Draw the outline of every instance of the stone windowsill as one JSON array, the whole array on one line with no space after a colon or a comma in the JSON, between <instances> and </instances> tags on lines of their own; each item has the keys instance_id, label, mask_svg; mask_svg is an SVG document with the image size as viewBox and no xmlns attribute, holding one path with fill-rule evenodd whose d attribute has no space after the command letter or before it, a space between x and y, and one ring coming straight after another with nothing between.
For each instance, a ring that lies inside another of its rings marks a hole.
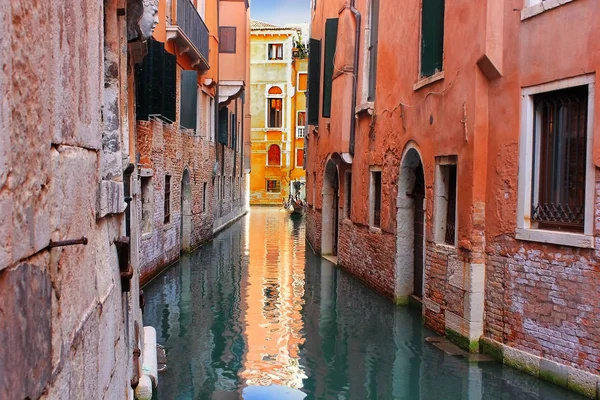
<instances>
[{"instance_id":1,"label":"stone windowsill","mask_svg":"<svg viewBox=\"0 0 600 400\"><path fill-rule=\"evenodd\" d=\"M352 220L348 218L344 218L342 221L343 224L350 226L354 225L353 224Z\"/></svg>"},{"instance_id":2,"label":"stone windowsill","mask_svg":"<svg viewBox=\"0 0 600 400\"><path fill-rule=\"evenodd\" d=\"M454 245L450 245L444 242L435 242L435 245L437 249L445 252L455 252L457 251L457 247Z\"/></svg>"},{"instance_id":3,"label":"stone windowsill","mask_svg":"<svg viewBox=\"0 0 600 400\"><path fill-rule=\"evenodd\" d=\"M148 232L146 233L142 233L141 240L144 241L145 241L153 237L153 232Z\"/></svg>"},{"instance_id":4,"label":"stone windowsill","mask_svg":"<svg viewBox=\"0 0 600 400\"><path fill-rule=\"evenodd\" d=\"M544 0L537 4L524 8L521 12L521 20L525 20L550 10L574 1L575 0Z\"/></svg>"},{"instance_id":5,"label":"stone windowsill","mask_svg":"<svg viewBox=\"0 0 600 400\"><path fill-rule=\"evenodd\" d=\"M382 234L382 231L380 227L369 226L369 232L371 233L378 234Z\"/></svg>"},{"instance_id":6,"label":"stone windowsill","mask_svg":"<svg viewBox=\"0 0 600 400\"><path fill-rule=\"evenodd\" d=\"M169 222L169 223L163 225L163 231L167 231L173 228L174 227L174 223L173 222Z\"/></svg>"},{"instance_id":7,"label":"stone windowsill","mask_svg":"<svg viewBox=\"0 0 600 400\"><path fill-rule=\"evenodd\" d=\"M370 115L374 115L374 102L369 102L367 101L355 107L355 114L360 114L364 112L366 112Z\"/></svg>"},{"instance_id":8,"label":"stone windowsill","mask_svg":"<svg viewBox=\"0 0 600 400\"><path fill-rule=\"evenodd\" d=\"M552 231L537 229L517 228L515 234L516 239L520 240L568 246L582 248L595 249L594 236L590 235L556 231Z\"/></svg>"},{"instance_id":9,"label":"stone windowsill","mask_svg":"<svg viewBox=\"0 0 600 400\"><path fill-rule=\"evenodd\" d=\"M445 76L443 71L441 71L431 76L424 78L423 78L416 82L413 86L413 91L416 91L424 87L439 81L443 80Z\"/></svg>"}]
</instances>

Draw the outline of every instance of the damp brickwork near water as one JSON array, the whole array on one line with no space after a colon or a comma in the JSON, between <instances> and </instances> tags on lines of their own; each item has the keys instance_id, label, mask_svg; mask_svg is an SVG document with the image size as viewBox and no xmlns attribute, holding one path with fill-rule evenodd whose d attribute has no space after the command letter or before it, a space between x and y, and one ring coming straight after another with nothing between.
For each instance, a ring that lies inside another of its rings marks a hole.
<instances>
[{"instance_id":1,"label":"damp brickwork near water","mask_svg":"<svg viewBox=\"0 0 600 400\"><path fill-rule=\"evenodd\" d=\"M156 327L158 342L166 348L168 368L160 377L157 399L408 399L583 399L579 395L495 361L472 361L446 353L425 340L438 335L425 327L420 310L397 306L343 270L317 256L305 242L305 236L310 227L305 225L305 218L294 219L276 209L253 208L248 215L219 234L195 253L185 256L144 288L146 301L144 323Z\"/></svg>"}]
</instances>

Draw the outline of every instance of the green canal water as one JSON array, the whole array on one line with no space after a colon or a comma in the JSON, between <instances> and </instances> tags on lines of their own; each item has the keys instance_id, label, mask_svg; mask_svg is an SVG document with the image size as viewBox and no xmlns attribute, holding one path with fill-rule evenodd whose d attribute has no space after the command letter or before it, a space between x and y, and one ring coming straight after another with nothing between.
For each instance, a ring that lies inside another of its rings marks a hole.
<instances>
[{"instance_id":1,"label":"green canal water","mask_svg":"<svg viewBox=\"0 0 600 400\"><path fill-rule=\"evenodd\" d=\"M449 356L424 340L436 334L424 327L419 311L395 306L347 274L314 254L305 243L304 220L294 220L278 209L256 209L193 254L186 256L144 288L146 302L144 323L156 327L158 342L166 348L169 368L159 376L158 399L243 399L247 400L344 399L368 400L378 399L582 399L575 394L495 362L469 363L466 359Z\"/></svg>"}]
</instances>

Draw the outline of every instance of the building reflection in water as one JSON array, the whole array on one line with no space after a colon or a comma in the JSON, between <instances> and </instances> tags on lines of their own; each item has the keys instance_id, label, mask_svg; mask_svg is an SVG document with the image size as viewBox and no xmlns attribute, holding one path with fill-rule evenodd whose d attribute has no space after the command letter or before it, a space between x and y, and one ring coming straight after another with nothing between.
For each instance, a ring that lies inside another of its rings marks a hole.
<instances>
[{"instance_id":1,"label":"building reflection in water","mask_svg":"<svg viewBox=\"0 0 600 400\"><path fill-rule=\"evenodd\" d=\"M418 311L395 306L352 277L315 255L305 247L303 220L294 220L275 209L253 209L250 216L235 224L192 255L186 256L145 288L146 297L145 324L157 327L158 342L166 347L169 369L160 375L159 399L292 399L296 388L305 393L307 399L408 399L582 399L579 396L494 362L473 363L447 355L425 342L424 338L435 334L424 328ZM267 385L270 391L259 391Z\"/></svg>"}]
</instances>

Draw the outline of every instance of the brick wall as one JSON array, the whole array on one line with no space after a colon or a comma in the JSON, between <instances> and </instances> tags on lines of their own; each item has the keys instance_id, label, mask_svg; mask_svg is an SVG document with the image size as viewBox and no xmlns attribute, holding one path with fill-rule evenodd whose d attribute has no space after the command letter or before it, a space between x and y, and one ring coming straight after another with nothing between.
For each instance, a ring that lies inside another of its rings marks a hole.
<instances>
[{"instance_id":1,"label":"brick wall","mask_svg":"<svg viewBox=\"0 0 600 400\"><path fill-rule=\"evenodd\" d=\"M338 251L338 264L388 298L393 299L395 294L395 267L396 241L395 235L380 230L375 231L366 226L345 220L340 223ZM342 209L339 214L342 215Z\"/></svg>"},{"instance_id":2,"label":"brick wall","mask_svg":"<svg viewBox=\"0 0 600 400\"><path fill-rule=\"evenodd\" d=\"M590 250L520 241L508 236L501 236L490 244L488 251L485 309L485 335L509 346L567 365L597 374L600 369L600 303L597 290L600 286L600 239L596 238L596 250ZM600 170L597 170L596 207L596 235L598 235L600 216Z\"/></svg>"},{"instance_id":3,"label":"brick wall","mask_svg":"<svg viewBox=\"0 0 600 400\"><path fill-rule=\"evenodd\" d=\"M306 237L315 252L320 253L321 249L321 229L322 215L320 210L317 210L313 207L308 207L306 215Z\"/></svg>"}]
</instances>

